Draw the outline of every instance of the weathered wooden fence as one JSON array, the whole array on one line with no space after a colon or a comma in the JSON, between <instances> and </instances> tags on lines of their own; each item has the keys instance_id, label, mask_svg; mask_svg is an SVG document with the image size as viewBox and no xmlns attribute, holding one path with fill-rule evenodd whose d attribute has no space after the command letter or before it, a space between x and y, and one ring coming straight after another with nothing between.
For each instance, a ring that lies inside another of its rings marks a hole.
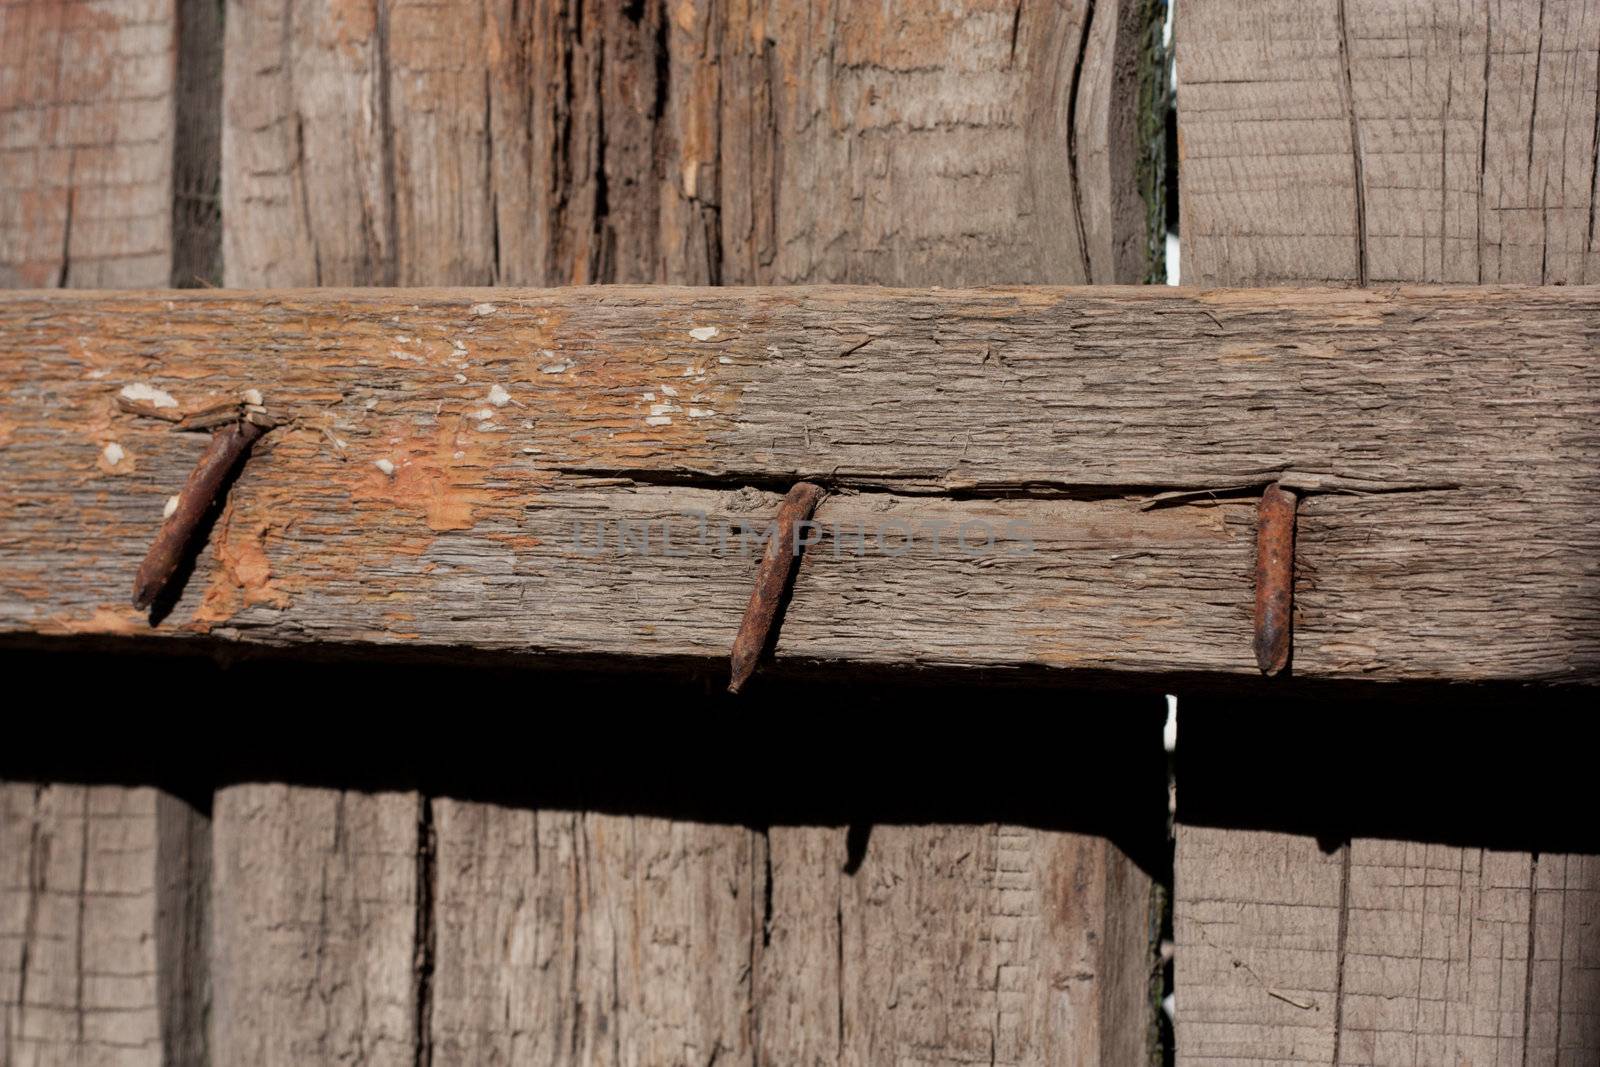
<instances>
[{"instance_id":1,"label":"weathered wooden fence","mask_svg":"<svg viewBox=\"0 0 1600 1067\"><path fill-rule=\"evenodd\" d=\"M201 789L126 770L109 786L51 755L51 772L0 786L0 1048L9 1064L72 1062L1144 1063L1154 1050L1165 797L1136 739L1160 721L1152 689L1248 673L1248 502L1140 511L1162 491L1248 488L1271 473L1297 473L1361 494L1310 498L1299 677L1522 681L1594 675L1594 297L1591 291L1179 296L1030 290L1011 293L774 292L436 293L21 295L0 301L0 629L16 648L285 646L538 652L554 665L709 663L732 637L748 566L677 571L648 597L525 545L524 493L581 517L765 513L768 491L842 448L840 513L861 520L879 505L938 521L1033 519L1080 530L1014 569L968 567L960 604L939 581L943 557L808 571L828 597L795 598L782 651L859 670L906 664L1133 683L1080 714L1120 719L1062 740L1062 797L1017 807L909 802L863 843L842 817L775 818L758 803L702 819L668 805L547 804L395 774L379 788L330 775L200 773ZM0 281L21 288L873 283L898 286L1139 283L1161 278L1162 12L1151 2L476 3L21 0L0 8ZM1177 24L1186 284L1600 283L1594 212L1600 6L1187 0ZM1585 1063L1597 1058L1600 863L1585 855L1401 840L1305 833L1279 810L1184 823L1183 797L1213 798L1260 756L1261 717L1193 701L1204 760L1180 763L1176 883L1178 1062ZM124 600L145 535L195 454L188 440L115 409L124 378L196 396L254 384L298 418L256 459L179 603L154 631ZM1031 741L992 738L978 720L970 755L1049 776ZM1125 413L1072 441L1054 422L1083 404ZM1088 357L1011 394L1089 327ZM983 419L1008 424L1033 451L986 448ZM552 610L519 622L529 577L546 583ZM1005 626L972 623L985 587L1006 604ZM934 419L866 403L887 388ZM1206 413L1173 411L1188 387L1209 397ZM0 771L41 764L36 753L0 755ZM1455 610L1428 607L1443 581Z\"/></svg>"}]
</instances>

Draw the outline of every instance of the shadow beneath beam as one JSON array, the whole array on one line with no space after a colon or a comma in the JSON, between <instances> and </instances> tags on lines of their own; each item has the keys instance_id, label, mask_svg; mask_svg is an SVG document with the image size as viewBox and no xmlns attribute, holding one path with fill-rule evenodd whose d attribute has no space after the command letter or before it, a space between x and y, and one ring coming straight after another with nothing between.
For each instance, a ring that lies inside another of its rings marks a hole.
<instances>
[{"instance_id":1,"label":"shadow beneath beam","mask_svg":"<svg viewBox=\"0 0 1600 1067\"><path fill-rule=\"evenodd\" d=\"M18 692L51 692L56 702L93 713L18 715L0 758L0 778L158 785L207 809L212 791L235 782L266 781L366 791L403 790L517 807L602 811L754 826L845 825L863 849L873 824L1002 823L1107 836L1151 875L1165 880L1168 864L1166 755L1159 743L1166 705L1160 692L1104 692L956 683L918 684L924 675L812 680L791 672L760 676L743 697L726 696L726 666L645 673L247 659L225 667L206 657L0 650L0 667Z\"/></svg>"},{"instance_id":2,"label":"shadow beneath beam","mask_svg":"<svg viewBox=\"0 0 1600 1067\"><path fill-rule=\"evenodd\" d=\"M1358 836L1532 852L1600 852L1600 821L1593 816L1600 720L1593 710L1596 690L1434 686L1382 689L1325 687L1275 699L1247 698L1234 693L1180 697L1176 811L1181 824L1290 832L1315 836L1327 852Z\"/></svg>"}]
</instances>

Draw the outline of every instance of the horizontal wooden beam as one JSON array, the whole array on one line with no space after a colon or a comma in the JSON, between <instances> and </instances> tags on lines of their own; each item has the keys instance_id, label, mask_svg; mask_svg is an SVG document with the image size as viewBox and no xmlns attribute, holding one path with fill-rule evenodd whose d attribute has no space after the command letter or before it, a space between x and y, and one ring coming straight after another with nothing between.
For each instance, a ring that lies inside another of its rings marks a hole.
<instances>
[{"instance_id":1,"label":"horizontal wooden beam","mask_svg":"<svg viewBox=\"0 0 1600 1067\"><path fill-rule=\"evenodd\" d=\"M1250 676L1254 496L1272 479L1301 486L1294 675L1329 678L1594 681L1600 674L1600 288L1409 288L1375 291L1189 291L1158 288L902 290L869 288L697 289L597 287L565 290L408 290L5 294L0 300L0 634L209 635L279 646L311 642L640 657L725 656L740 619L759 552L749 534L774 514L778 493L801 476L830 484L781 634L780 659ZM126 391L184 413L256 388L282 425L257 446L176 608L156 625L128 605L135 569L205 440L118 406Z\"/></svg>"}]
</instances>

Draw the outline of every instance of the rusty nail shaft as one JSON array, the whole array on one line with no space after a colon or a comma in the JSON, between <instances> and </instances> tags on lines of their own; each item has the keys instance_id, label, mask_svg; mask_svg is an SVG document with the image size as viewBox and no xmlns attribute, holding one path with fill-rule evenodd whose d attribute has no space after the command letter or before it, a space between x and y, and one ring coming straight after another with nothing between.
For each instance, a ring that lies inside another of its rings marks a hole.
<instances>
[{"instance_id":1,"label":"rusty nail shaft","mask_svg":"<svg viewBox=\"0 0 1600 1067\"><path fill-rule=\"evenodd\" d=\"M164 523L137 574L133 598L134 608L145 610L157 599L181 563L198 526L224 486L229 475L250 447L266 430L250 421L238 421L215 432L180 493L177 507Z\"/></svg>"},{"instance_id":2,"label":"rusty nail shaft","mask_svg":"<svg viewBox=\"0 0 1600 1067\"><path fill-rule=\"evenodd\" d=\"M1294 571L1294 548L1297 495L1275 483L1266 488L1261 499L1258 512L1256 568L1255 573L1255 626L1254 649L1259 669L1267 676L1277 675L1287 665L1291 649Z\"/></svg>"},{"instance_id":3,"label":"rusty nail shaft","mask_svg":"<svg viewBox=\"0 0 1600 1067\"><path fill-rule=\"evenodd\" d=\"M758 571L755 585L733 646L731 661L732 668L729 692L737 694L752 675L767 644L784 594L804 546L799 535L803 524L811 518L825 491L813 482L799 482L790 489L779 509L774 528Z\"/></svg>"}]
</instances>

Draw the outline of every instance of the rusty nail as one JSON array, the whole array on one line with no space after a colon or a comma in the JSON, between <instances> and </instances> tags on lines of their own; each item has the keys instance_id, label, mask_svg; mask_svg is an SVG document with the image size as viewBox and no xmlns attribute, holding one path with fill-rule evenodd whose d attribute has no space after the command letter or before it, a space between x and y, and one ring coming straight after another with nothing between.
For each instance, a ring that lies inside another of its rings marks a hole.
<instances>
[{"instance_id":1,"label":"rusty nail","mask_svg":"<svg viewBox=\"0 0 1600 1067\"><path fill-rule=\"evenodd\" d=\"M799 537L800 526L810 519L825 492L820 486L809 482L798 482L788 491L779 509L773 532L758 570L755 585L733 646L731 661L732 667L729 693L737 694L752 675L767 644L784 594L804 546Z\"/></svg>"},{"instance_id":2,"label":"rusty nail","mask_svg":"<svg viewBox=\"0 0 1600 1067\"><path fill-rule=\"evenodd\" d=\"M1297 498L1295 493L1275 483L1265 488L1259 506L1258 515L1255 581L1255 626L1254 649L1258 666L1264 675L1271 676L1283 671L1291 651L1294 571L1294 545Z\"/></svg>"},{"instance_id":3,"label":"rusty nail","mask_svg":"<svg viewBox=\"0 0 1600 1067\"><path fill-rule=\"evenodd\" d=\"M242 419L215 431L180 493L176 508L163 524L137 574L133 598L134 608L147 609L159 596L179 566L199 524L223 488L229 475L254 442L266 432L266 428L254 421Z\"/></svg>"}]
</instances>

